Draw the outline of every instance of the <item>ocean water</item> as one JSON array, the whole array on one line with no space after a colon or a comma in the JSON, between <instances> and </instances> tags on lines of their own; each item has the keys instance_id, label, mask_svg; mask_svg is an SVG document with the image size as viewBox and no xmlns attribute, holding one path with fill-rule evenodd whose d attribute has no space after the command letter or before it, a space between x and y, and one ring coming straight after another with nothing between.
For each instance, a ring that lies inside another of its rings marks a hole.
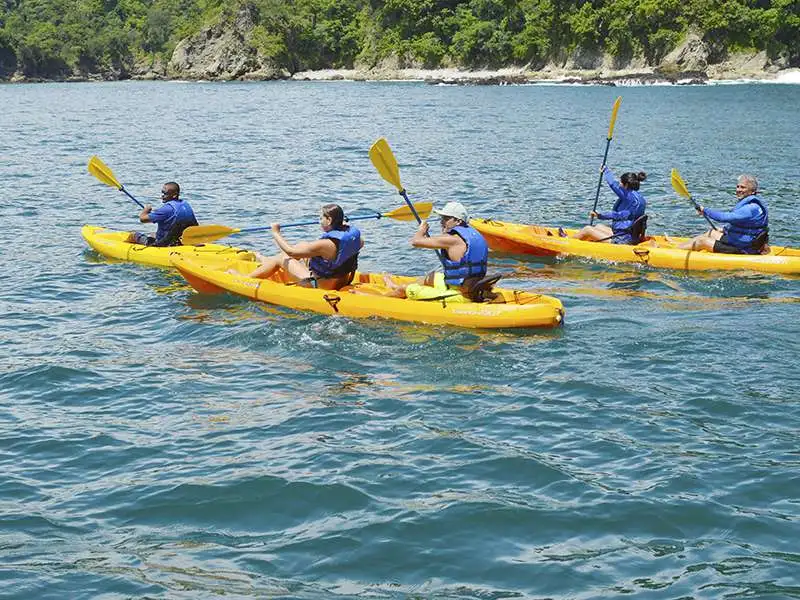
<instances>
[{"instance_id":1,"label":"ocean water","mask_svg":"<svg viewBox=\"0 0 800 600\"><path fill-rule=\"evenodd\" d=\"M678 167L693 194L709 207L733 206L736 175L747 171L759 177L771 211L772 243L800 247L795 213L800 193L800 94L794 85L733 85L696 87L456 86L346 82L204 83L124 83L0 85L0 308L0 597L7 598L690 598L800 598L800 379L798 375L800 278L765 275L658 271L639 266L491 255L491 270L505 273L504 285L558 296L566 307L566 324L555 331L486 332L367 319L328 318L226 296L200 297L168 270L112 261L89 251L78 233L84 223L134 230L139 207L86 173L87 158L97 153L139 200L155 202L163 181L178 180L201 221L245 228L312 217L323 203L340 202L348 212L394 209L403 201L373 170L366 152L376 137L387 137L399 161L401 178L413 200L461 201L477 216L544 224L583 225L592 206L613 100L623 95L608 162L615 172L646 170L651 232L693 235L706 223L670 189L669 170ZM412 223L363 222L362 268L418 275L435 266L433 254L411 248ZM228 238L230 243L267 252L275 248L268 233ZM287 232L293 241L316 236L313 229ZM613 195L604 186L599 207L611 206Z\"/></svg>"}]
</instances>

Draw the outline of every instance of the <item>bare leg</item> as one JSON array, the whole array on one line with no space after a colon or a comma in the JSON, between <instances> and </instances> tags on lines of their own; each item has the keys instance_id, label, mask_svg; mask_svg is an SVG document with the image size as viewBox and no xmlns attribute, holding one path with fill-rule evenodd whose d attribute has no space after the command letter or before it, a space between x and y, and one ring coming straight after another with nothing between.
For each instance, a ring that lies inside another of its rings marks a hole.
<instances>
[{"instance_id":1,"label":"bare leg","mask_svg":"<svg viewBox=\"0 0 800 600\"><path fill-rule=\"evenodd\" d=\"M260 266L247 274L248 277L259 278L266 278L273 274L277 269L281 267L282 259L282 255L276 255L274 256L262 258Z\"/></svg>"},{"instance_id":2,"label":"bare leg","mask_svg":"<svg viewBox=\"0 0 800 600\"><path fill-rule=\"evenodd\" d=\"M297 281L311 277L311 273L305 263L296 259L290 257L284 253L280 253L269 257L265 257L259 254L256 256L261 260L261 264L258 268L246 274L248 277L259 278L267 278L273 274L277 269L282 269L288 274L291 279Z\"/></svg>"},{"instance_id":3,"label":"bare leg","mask_svg":"<svg viewBox=\"0 0 800 600\"><path fill-rule=\"evenodd\" d=\"M390 275L385 275L383 279L384 283L388 290L386 295L390 297L405 298L406 296L405 291L407 286L394 283Z\"/></svg>"},{"instance_id":4,"label":"bare leg","mask_svg":"<svg viewBox=\"0 0 800 600\"><path fill-rule=\"evenodd\" d=\"M698 236L689 241L679 245L678 249L689 249L696 251L706 250L713 253L714 243L722 237L722 232L718 230L710 230L705 233Z\"/></svg>"},{"instance_id":5,"label":"bare leg","mask_svg":"<svg viewBox=\"0 0 800 600\"><path fill-rule=\"evenodd\" d=\"M585 226L574 235L573 238L581 240L596 241L604 241L609 242L613 240L609 239L605 239L613 236L613 230L605 225L599 224L595 226Z\"/></svg>"}]
</instances>

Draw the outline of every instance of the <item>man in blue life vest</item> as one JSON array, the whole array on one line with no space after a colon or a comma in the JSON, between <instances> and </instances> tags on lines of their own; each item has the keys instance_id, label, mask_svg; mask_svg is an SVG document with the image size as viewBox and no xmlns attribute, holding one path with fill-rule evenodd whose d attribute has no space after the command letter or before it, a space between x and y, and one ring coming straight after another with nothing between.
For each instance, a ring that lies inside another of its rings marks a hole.
<instances>
[{"instance_id":1,"label":"man in blue life vest","mask_svg":"<svg viewBox=\"0 0 800 600\"><path fill-rule=\"evenodd\" d=\"M467 301L465 297L471 284L484 278L487 270L488 252L487 242L477 230L470 226L468 214L464 206L457 202L449 202L441 209L432 211L440 216L442 235L428 237L428 222L422 222L411 240L412 247L419 248L436 249L444 272L431 272L416 283L401 287L387 277L385 281L391 296L420 300L450 298L454 301Z\"/></svg>"},{"instance_id":2,"label":"man in blue life vest","mask_svg":"<svg viewBox=\"0 0 800 600\"><path fill-rule=\"evenodd\" d=\"M358 264L358 255L364 244L359 229L352 225L346 223L343 209L338 204L325 204L321 209L319 222L323 233L318 240L291 244L283 237L278 223L272 223L271 228L274 242L280 248L280 253L268 257L256 254L262 265L246 275L257 278L266 278L281 269L289 281L297 282L299 286L333 290L339 289L351 283Z\"/></svg>"},{"instance_id":3,"label":"man in blue life vest","mask_svg":"<svg viewBox=\"0 0 800 600\"><path fill-rule=\"evenodd\" d=\"M757 195L758 187L757 179L751 175L743 174L737 179L736 194L739 201L732 211L721 211L700 206L697 209L698 215L726 224L722 230L710 230L678 246L682 249L705 250L718 253L739 254L769 254L768 241L768 210L766 202Z\"/></svg>"},{"instance_id":4,"label":"man in blue life vest","mask_svg":"<svg viewBox=\"0 0 800 600\"><path fill-rule=\"evenodd\" d=\"M192 208L187 201L180 199L180 185L175 182L167 182L162 187L161 193L162 205L154 210L150 204L145 204L139 215L140 223L157 223L157 229L155 237L142 232L131 232L128 238L128 242L150 246L156 246L160 247L180 245L182 232L188 227L198 225Z\"/></svg>"}]
</instances>

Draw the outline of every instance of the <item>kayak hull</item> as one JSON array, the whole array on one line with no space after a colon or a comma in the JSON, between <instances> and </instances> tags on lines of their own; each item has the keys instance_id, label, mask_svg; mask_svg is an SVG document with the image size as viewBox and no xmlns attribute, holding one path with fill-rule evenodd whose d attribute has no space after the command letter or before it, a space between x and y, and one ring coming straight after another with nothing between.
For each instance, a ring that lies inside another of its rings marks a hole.
<instances>
[{"instance_id":1,"label":"kayak hull","mask_svg":"<svg viewBox=\"0 0 800 600\"><path fill-rule=\"evenodd\" d=\"M321 314L363 318L378 317L404 321L484 329L553 328L562 324L564 313L563 304L557 299L549 296L516 290L493 289L501 294L502 301L489 303L451 302L446 299L419 301L383 296L387 290L382 273L357 273L352 284L336 291L317 289L288 284L282 271L266 279L251 278L243 274L253 270L259 263L252 261L235 261L227 267L178 253L171 255L172 263L194 288L201 292L217 288L258 301ZM395 284L407 284L416 281L411 277L390 276ZM199 280L203 282L199 287L195 285Z\"/></svg>"},{"instance_id":2,"label":"kayak hull","mask_svg":"<svg viewBox=\"0 0 800 600\"><path fill-rule=\"evenodd\" d=\"M771 246L769 254L757 255L738 255L678 249L676 246L690 238L670 238L670 243L662 236L652 236L638 245L631 245L593 242L558 236L558 228L535 225L529 225L482 219L471 219L470 224L483 234L492 250L540 256L574 256L616 262L624 262L642 264L653 267L693 271L714 270L737 271L752 271L791 275L800 273L800 250L786 247ZM565 229L568 235L575 234L575 229Z\"/></svg>"},{"instance_id":3,"label":"kayak hull","mask_svg":"<svg viewBox=\"0 0 800 600\"><path fill-rule=\"evenodd\" d=\"M208 244L192 246L152 247L126 242L129 232L112 230L92 225L84 225L81 230L82 237L91 248L104 256L125 261L130 261L153 266L171 267L170 254L175 253L217 262L224 263L241 258L254 258L254 253L234 247L216 244Z\"/></svg>"}]
</instances>

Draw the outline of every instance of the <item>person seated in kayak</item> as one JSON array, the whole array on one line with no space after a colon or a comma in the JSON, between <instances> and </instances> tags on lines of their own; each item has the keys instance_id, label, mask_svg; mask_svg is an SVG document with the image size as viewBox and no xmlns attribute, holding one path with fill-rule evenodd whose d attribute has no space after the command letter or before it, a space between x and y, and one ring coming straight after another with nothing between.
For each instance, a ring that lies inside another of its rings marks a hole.
<instances>
[{"instance_id":1,"label":"person seated in kayak","mask_svg":"<svg viewBox=\"0 0 800 600\"><path fill-rule=\"evenodd\" d=\"M180 245L180 238L186 227L198 225L192 208L187 201L180 199L180 185L175 182L167 182L162 187L161 193L162 205L154 210L151 204L145 204L139 215L140 223L157 223L156 237L140 232L131 232L127 240L128 242L150 246L162 247Z\"/></svg>"},{"instance_id":2,"label":"person seated in kayak","mask_svg":"<svg viewBox=\"0 0 800 600\"><path fill-rule=\"evenodd\" d=\"M768 210L766 202L757 195L758 189L757 179L753 175L743 174L738 177L735 194L739 201L731 211L721 211L700 206L696 209L698 214L713 220L726 223L723 229L711 229L687 242L677 245L681 249L704 250L717 253L736 254L755 254L768 253Z\"/></svg>"},{"instance_id":3,"label":"person seated in kayak","mask_svg":"<svg viewBox=\"0 0 800 600\"><path fill-rule=\"evenodd\" d=\"M588 216L603 220L612 220L611 227L603 224L585 226L572 236L577 239L590 241L607 242L622 244L637 244L641 242L644 233L643 228L634 226L643 222L639 219L645 215L646 209L646 200L639 190L641 182L645 181L647 173L641 172L636 173L630 172L624 173L618 183L606 165L602 170L606 182L618 198L610 212L601 212L591 211Z\"/></svg>"},{"instance_id":4,"label":"person seated in kayak","mask_svg":"<svg viewBox=\"0 0 800 600\"><path fill-rule=\"evenodd\" d=\"M344 222L344 211L338 204L327 204L322 207L320 217L320 225L323 232L319 239L309 242L288 243L281 234L278 222L271 225L273 239L282 252L268 258L258 253L256 255L262 264L247 276L258 278L267 278L280 268L294 281L305 287L312 287L330 290L338 289L349 284L352 280L357 267L358 255L364 244L359 229Z\"/></svg>"},{"instance_id":5,"label":"person seated in kayak","mask_svg":"<svg viewBox=\"0 0 800 600\"><path fill-rule=\"evenodd\" d=\"M487 272L488 244L481 234L469 224L468 214L464 206L457 202L449 202L440 210L433 210L440 218L442 235L428 237L428 222L422 222L411 240L411 245L416 248L435 249L443 268L443 272L431 272L413 284L397 285L388 275L384 279L385 284L389 289L388 296L418 300L429 300L450 297L463 298L471 283L483 279Z\"/></svg>"}]
</instances>

